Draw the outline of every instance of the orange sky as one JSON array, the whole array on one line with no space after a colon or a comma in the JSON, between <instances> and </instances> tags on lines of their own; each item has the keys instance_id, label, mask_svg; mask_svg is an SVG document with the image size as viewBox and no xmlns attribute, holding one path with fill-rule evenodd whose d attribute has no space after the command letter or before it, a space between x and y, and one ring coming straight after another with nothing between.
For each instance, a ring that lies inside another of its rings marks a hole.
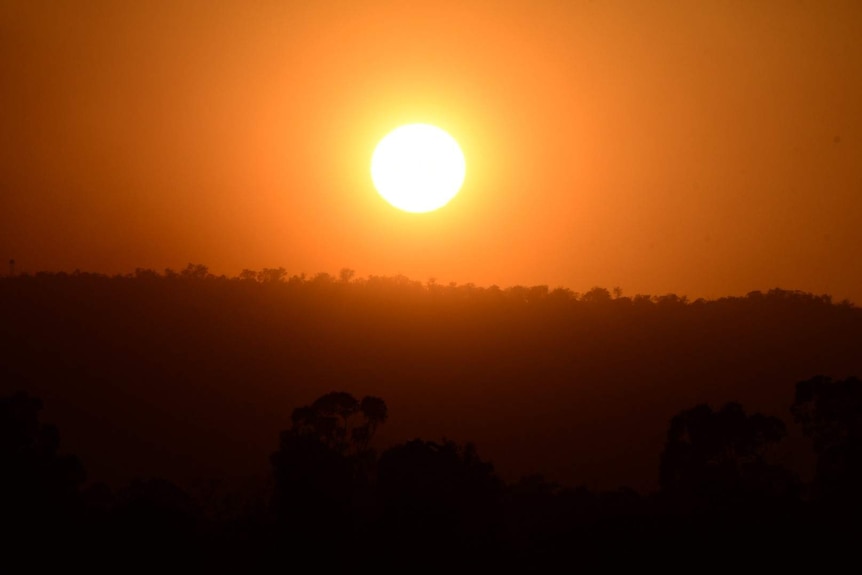
<instances>
[{"instance_id":1,"label":"orange sky","mask_svg":"<svg viewBox=\"0 0 862 575\"><path fill-rule=\"evenodd\" d=\"M355 268L358 274L395 275L484 285L545 284L584 291L593 286L621 286L624 292L717 297L779 286L862 301L862 105L862 5L857 1L661 1L327 2L37 2L5 0L0 15L0 258L15 257L20 271L79 269L123 274L137 267L180 268L189 262L205 263L217 274L282 265L292 274ZM427 215L400 213L375 194L369 175L369 159L377 141L399 123L434 122L460 141L468 163L463 192L444 209Z\"/></svg>"}]
</instances>

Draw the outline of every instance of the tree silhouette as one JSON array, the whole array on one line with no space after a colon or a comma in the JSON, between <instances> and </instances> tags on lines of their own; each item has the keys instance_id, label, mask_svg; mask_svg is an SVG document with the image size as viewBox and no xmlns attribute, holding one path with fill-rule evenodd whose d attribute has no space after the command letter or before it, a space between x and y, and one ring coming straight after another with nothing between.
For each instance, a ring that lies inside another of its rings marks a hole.
<instances>
[{"instance_id":1,"label":"tree silhouette","mask_svg":"<svg viewBox=\"0 0 862 575\"><path fill-rule=\"evenodd\" d=\"M162 553L168 550L174 553L191 550L187 548L193 541L200 518L200 510L191 497L182 489L170 481L158 478L143 480L137 479L120 492L113 514L113 524L115 529L119 531L118 545L131 551L139 551L157 546Z\"/></svg>"},{"instance_id":2,"label":"tree silhouette","mask_svg":"<svg viewBox=\"0 0 862 575\"><path fill-rule=\"evenodd\" d=\"M187 279L201 280L210 277L209 269L206 265L198 264L188 263L186 268L180 272L180 277Z\"/></svg>"},{"instance_id":3,"label":"tree silhouette","mask_svg":"<svg viewBox=\"0 0 862 575\"><path fill-rule=\"evenodd\" d=\"M355 275L355 271L351 269L347 268L342 268L339 272L339 280L343 283L349 283L353 279Z\"/></svg>"},{"instance_id":4,"label":"tree silhouette","mask_svg":"<svg viewBox=\"0 0 862 575\"><path fill-rule=\"evenodd\" d=\"M79 488L85 479L85 470L76 456L58 454L60 439L57 427L38 421L43 402L23 392L17 392L11 396L0 398L0 495L0 530L26 539L35 534L41 537L55 536L79 515Z\"/></svg>"},{"instance_id":5,"label":"tree silhouette","mask_svg":"<svg viewBox=\"0 0 862 575\"><path fill-rule=\"evenodd\" d=\"M439 443L417 439L391 448L383 453L378 464L377 486L383 509L383 518L386 536L396 542L401 551L408 556L425 552L430 545L439 554L457 550L479 551L489 544L498 526L501 483L495 474L492 465L481 460L472 444L461 446L451 441Z\"/></svg>"},{"instance_id":6,"label":"tree silhouette","mask_svg":"<svg viewBox=\"0 0 862 575\"><path fill-rule=\"evenodd\" d=\"M768 463L766 457L766 450L785 436L785 426L780 419L760 414L747 415L739 403L729 403L717 411L704 404L682 411L671 420L660 464L660 483L663 493L686 505L728 507L736 503L747 505L753 497L786 494L793 482L787 472Z\"/></svg>"},{"instance_id":7,"label":"tree silhouette","mask_svg":"<svg viewBox=\"0 0 862 575\"><path fill-rule=\"evenodd\" d=\"M385 402L379 398L369 396L360 401L347 392L331 392L322 396L309 405L296 408L292 414L292 427L281 433L279 449L271 457L275 480L274 507L281 524L294 540L313 541L330 540L334 537L349 537L343 530L333 530L333 525L350 525L353 504L356 494L367 487L368 467L374 457L368 446L379 424L385 421L387 414Z\"/></svg>"},{"instance_id":8,"label":"tree silhouette","mask_svg":"<svg viewBox=\"0 0 862 575\"><path fill-rule=\"evenodd\" d=\"M382 399L371 396L364 397L361 402L347 392L331 392L322 396L309 405L297 408L292 413L292 427L289 433L298 436L312 436L331 449L341 454L358 454L366 449L379 425L385 421L388 415L386 404ZM361 416L362 422L356 422Z\"/></svg>"},{"instance_id":9,"label":"tree silhouette","mask_svg":"<svg viewBox=\"0 0 862 575\"><path fill-rule=\"evenodd\" d=\"M384 401L378 397L370 396L365 396L360 403L359 408L365 419L364 423L352 429L351 436L357 447L360 452L364 452L368 450L368 445L376 432L380 424L384 423L388 416L388 410Z\"/></svg>"},{"instance_id":10,"label":"tree silhouette","mask_svg":"<svg viewBox=\"0 0 862 575\"><path fill-rule=\"evenodd\" d=\"M840 503L846 507L858 508L862 502L862 436L862 381L854 377L836 381L824 376L817 376L808 380L797 383L794 402L791 409L795 421L802 425L803 433L812 440L817 457L817 484L819 495L831 502Z\"/></svg>"},{"instance_id":11,"label":"tree silhouette","mask_svg":"<svg viewBox=\"0 0 862 575\"><path fill-rule=\"evenodd\" d=\"M257 280L262 283L283 283L287 273L284 267L280 267L278 268L265 268L257 274Z\"/></svg>"}]
</instances>

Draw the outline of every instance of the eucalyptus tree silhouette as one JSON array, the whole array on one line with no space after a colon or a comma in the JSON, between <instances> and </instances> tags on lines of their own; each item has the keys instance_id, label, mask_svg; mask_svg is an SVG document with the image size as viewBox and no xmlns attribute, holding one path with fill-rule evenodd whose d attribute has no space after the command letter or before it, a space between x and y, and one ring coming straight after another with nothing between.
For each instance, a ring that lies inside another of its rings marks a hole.
<instances>
[{"instance_id":1,"label":"eucalyptus tree silhouette","mask_svg":"<svg viewBox=\"0 0 862 575\"><path fill-rule=\"evenodd\" d=\"M287 272L282 266L277 268L265 268L257 273L257 281L264 283L269 283L276 284L284 282Z\"/></svg>"},{"instance_id":2,"label":"eucalyptus tree silhouette","mask_svg":"<svg viewBox=\"0 0 862 575\"><path fill-rule=\"evenodd\" d=\"M388 410L384 401L378 397L370 396L366 396L360 402L359 409L364 417L364 423L352 429L352 438L360 452L367 452L369 444L376 432L380 424L384 423L388 417Z\"/></svg>"},{"instance_id":3,"label":"eucalyptus tree silhouette","mask_svg":"<svg viewBox=\"0 0 862 575\"><path fill-rule=\"evenodd\" d=\"M279 449L270 456L275 478L274 509L283 529L288 532L294 542L316 543L341 539L348 540L350 533L343 528L360 519L353 513L357 495L367 490L369 469L374 460L374 454L369 445L374 433L388 415L386 405L382 399L369 396L359 401L347 392L331 392L322 396L309 405L296 408L292 414L292 427L281 433Z\"/></svg>"},{"instance_id":4,"label":"eucalyptus tree silhouette","mask_svg":"<svg viewBox=\"0 0 862 575\"><path fill-rule=\"evenodd\" d=\"M180 277L187 279L201 280L210 277L209 269L206 265L189 263L180 273Z\"/></svg>"},{"instance_id":5,"label":"eucalyptus tree silhouette","mask_svg":"<svg viewBox=\"0 0 862 575\"><path fill-rule=\"evenodd\" d=\"M835 503L846 510L857 509L862 505L862 436L862 381L854 377L836 381L824 376L817 376L808 380L797 383L794 402L791 407L794 420L802 426L804 434L812 440L814 450L818 457L816 482L818 495L829 503Z\"/></svg>"},{"instance_id":6,"label":"eucalyptus tree silhouette","mask_svg":"<svg viewBox=\"0 0 862 575\"><path fill-rule=\"evenodd\" d=\"M768 448L782 439L786 433L784 424L780 419L760 414L747 415L739 403L729 403L717 411L704 403L683 411L672 418L660 464L660 485L663 493L688 507L719 507L726 510L750 506L753 498L760 500L768 496L783 496L792 491L794 483L792 476L781 468L770 464L765 457Z\"/></svg>"},{"instance_id":7,"label":"eucalyptus tree silhouette","mask_svg":"<svg viewBox=\"0 0 862 575\"><path fill-rule=\"evenodd\" d=\"M85 470L76 456L59 454L60 435L57 427L39 422L39 413L42 408L42 401L20 391L10 396L0 398L0 487L0 531L20 538L24 541L34 541L33 537L47 539L67 536L70 525L79 517L80 505L79 488L85 479Z\"/></svg>"},{"instance_id":8,"label":"eucalyptus tree silhouette","mask_svg":"<svg viewBox=\"0 0 862 575\"><path fill-rule=\"evenodd\" d=\"M388 412L385 402L380 398L368 396L359 401L347 392L331 392L322 396L309 405L297 408L292 413L292 427L289 433L296 436L312 436L331 449L339 453L357 455L366 450L379 425L385 422L388 416Z\"/></svg>"}]
</instances>

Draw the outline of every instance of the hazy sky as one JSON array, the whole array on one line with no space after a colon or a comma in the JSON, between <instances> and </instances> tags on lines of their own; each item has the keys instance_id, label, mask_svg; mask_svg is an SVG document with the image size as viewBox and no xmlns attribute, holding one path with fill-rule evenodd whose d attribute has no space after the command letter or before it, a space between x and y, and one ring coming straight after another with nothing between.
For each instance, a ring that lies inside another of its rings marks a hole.
<instances>
[{"instance_id":1,"label":"hazy sky","mask_svg":"<svg viewBox=\"0 0 862 575\"><path fill-rule=\"evenodd\" d=\"M862 41L862 2L853 1L571 1L293 2L280 1L52 2L5 0L0 9L0 258L16 258L19 270L83 270L118 273L204 262L215 272L235 275L244 268L285 267L292 274L354 268L359 275L405 275L418 280L563 286L582 292L596 285L623 288L624 292L715 297L777 287L830 294L862 303ZM441 211L420 215L399 212L380 199L370 181L369 161L376 142L397 124L426 121L443 127L461 143L467 160L467 179L461 194Z\"/></svg>"}]
</instances>

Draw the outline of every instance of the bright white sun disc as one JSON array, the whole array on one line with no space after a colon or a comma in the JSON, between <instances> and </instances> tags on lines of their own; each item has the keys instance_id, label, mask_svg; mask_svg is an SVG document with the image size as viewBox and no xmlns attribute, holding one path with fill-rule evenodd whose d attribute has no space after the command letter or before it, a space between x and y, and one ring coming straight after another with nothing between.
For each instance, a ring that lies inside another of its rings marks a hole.
<instances>
[{"instance_id":1,"label":"bright white sun disc","mask_svg":"<svg viewBox=\"0 0 862 575\"><path fill-rule=\"evenodd\" d=\"M466 171L465 159L456 141L444 130L428 124L409 124L395 129L381 140L374 151L371 162L371 175L376 189L385 200L395 207L405 211L417 213L432 211L446 205L459 191L463 183Z\"/></svg>"}]
</instances>

